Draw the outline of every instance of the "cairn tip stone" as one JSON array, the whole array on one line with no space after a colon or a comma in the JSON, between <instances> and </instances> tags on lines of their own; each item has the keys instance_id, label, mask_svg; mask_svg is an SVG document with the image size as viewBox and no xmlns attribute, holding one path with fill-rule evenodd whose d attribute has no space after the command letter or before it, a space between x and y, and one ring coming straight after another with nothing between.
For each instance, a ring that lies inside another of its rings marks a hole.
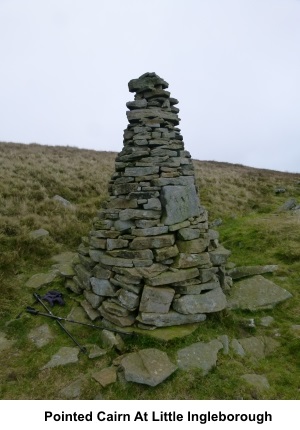
<instances>
[{"instance_id":1,"label":"cairn tip stone","mask_svg":"<svg viewBox=\"0 0 300 430\"><path fill-rule=\"evenodd\" d=\"M227 307L227 299L224 293L228 284L225 268L230 252L218 244L218 233L209 229L208 214L200 202L191 155L185 148L183 138L179 129L178 100L170 96L167 82L153 72L148 72L128 83L129 92L135 93L134 98L126 104L128 124L123 136L123 147L115 161L115 171L108 185L108 198L98 212L88 238L84 238L78 249L79 262L75 265L73 282L77 290L82 292L85 298L84 304L89 301L94 314L107 324L114 324L122 329L140 327L147 329L184 325L204 321L207 313L218 312Z\"/></svg>"}]
</instances>

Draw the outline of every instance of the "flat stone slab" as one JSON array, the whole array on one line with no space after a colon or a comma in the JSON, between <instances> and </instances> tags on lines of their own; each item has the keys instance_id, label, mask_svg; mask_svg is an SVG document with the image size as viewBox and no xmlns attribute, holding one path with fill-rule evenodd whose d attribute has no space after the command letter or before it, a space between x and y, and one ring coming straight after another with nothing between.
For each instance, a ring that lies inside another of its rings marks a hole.
<instances>
[{"instance_id":1,"label":"flat stone slab","mask_svg":"<svg viewBox=\"0 0 300 430\"><path fill-rule=\"evenodd\" d=\"M59 393L60 397L64 398L65 399L76 399L80 397L83 383L84 382L82 378L79 378L69 384L65 387L60 390Z\"/></svg>"},{"instance_id":2,"label":"flat stone slab","mask_svg":"<svg viewBox=\"0 0 300 430\"><path fill-rule=\"evenodd\" d=\"M292 297L291 293L275 284L271 281L266 279L261 275L257 275L251 278L242 280L234 284L231 290L230 295L228 298L228 307L232 309L242 309L254 311L264 309L272 309L275 305Z\"/></svg>"},{"instance_id":3,"label":"flat stone slab","mask_svg":"<svg viewBox=\"0 0 300 430\"><path fill-rule=\"evenodd\" d=\"M188 315L181 314L171 309L168 313L160 313L144 312L140 312L139 316L138 316L137 320L144 324L152 325L158 327L164 327L185 324L189 324L197 322L203 322L206 318L206 314L186 314Z\"/></svg>"},{"instance_id":4,"label":"flat stone slab","mask_svg":"<svg viewBox=\"0 0 300 430\"><path fill-rule=\"evenodd\" d=\"M103 387L105 387L111 384L116 382L117 378L117 368L113 366L112 367L108 367L101 370L92 374L92 377Z\"/></svg>"},{"instance_id":5,"label":"flat stone slab","mask_svg":"<svg viewBox=\"0 0 300 430\"><path fill-rule=\"evenodd\" d=\"M60 273L60 275L67 278L71 278L76 275L75 274L75 273L72 263L59 263L52 266L52 268L56 270Z\"/></svg>"},{"instance_id":6,"label":"flat stone slab","mask_svg":"<svg viewBox=\"0 0 300 430\"><path fill-rule=\"evenodd\" d=\"M46 273L39 273L34 275L26 282L25 286L29 288L37 289L43 287L41 286L47 285L54 281L54 280L60 276L59 272L56 270Z\"/></svg>"},{"instance_id":7,"label":"flat stone slab","mask_svg":"<svg viewBox=\"0 0 300 430\"><path fill-rule=\"evenodd\" d=\"M33 329L29 332L28 337L37 347L38 348L40 348L48 344L54 337L48 325L49 324L43 324L43 325Z\"/></svg>"},{"instance_id":8,"label":"flat stone slab","mask_svg":"<svg viewBox=\"0 0 300 430\"><path fill-rule=\"evenodd\" d=\"M150 348L129 354L121 361L121 367L123 368L126 381L129 381L152 386L155 386L162 382L172 374L178 368L169 359L166 353L154 348Z\"/></svg>"},{"instance_id":9,"label":"flat stone slab","mask_svg":"<svg viewBox=\"0 0 300 430\"><path fill-rule=\"evenodd\" d=\"M173 303L173 307L177 312L185 314L194 314L216 312L220 311L226 308L227 304L226 297L221 288L219 287L204 294L192 295L186 295L182 296L178 299L175 299Z\"/></svg>"},{"instance_id":10,"label":"flat stone slab","mask_svg":"<svg viewBox=\"0 0 300 430\"><path fill-rule=\"evenodd\" d=\"M97 345L92 345L89 349L89 358L91 359L100 357L106 355L108 351L102 348L101 348Z\"/></svg>"},{"instance_id":11,"label":"flat stone slab","mask_svg":"<svg viewBox=\"0 0 300 430\"><path fill-rule=\"evenodd\" d=\"M78 362L78 360L79 348L75 347L63 347L59 349L59 350L56 354L52 356L51 360L42 367L41 370L45 370L44 369L56 367Z\"/></svg>"},{"instance_id":12,"label":"flat stone slab","mask_svg":"<svg viewBox=\"0 0 300 430\"><path fill-rule=\"evenodd\" d=\"M252 336L252 337L237 339L233 339L231 343L231 347L237 354L241 356L248 355L254 359L260 359L264 358L275 351L280 345L278 341L270 337L266 336Z\"/></svg>"},{"instance_id":13,"label":"flat stone slab","mask_svg":"<svg viewBox=\"0 0 300 430\"><path fill-rule=\"evenodd\" d=\"M12 347L15 342L15 340L11 339L7 339L6 334L7 333L1 332L0 333L0 353Z\"/></svg>"},{"instance_id":14,"label":"flat stone slab","mask_svg":"<svg viewBox=\"0 0 300 430\"><path fill-rule=\"evenodd\" d=\"M244 374L246 375L242 375L241 378L242 379L248 383L250 385L254 387L260 391L261 391L271 388L267 379L264 375L250 374Z\"/></svg>"},{"instance_id":15,"label":"flat stone slab","mask_svg":"<svg viewBox=\"0 0 300 430\"><path fill-rule=\"evenodd\" d=\"M60 254L55 255L50 259L53 261L60 264L64 264L73 263L77 258L77 253L67 251Z\"/></svg>"},{"instance_id":16,"label":"flat stone slab","mask_svg":"<svg viewBox=\"0 0 300 430\"><path fill-rule=\"evenodd\" d=\"M29 233L29 237L34 240L38 240L44 237L50 236L49 235L49 231L46 230L42 228L37 230L32 231Z\"/></svg>"},{"instance_id":17,"label":"flat stone slab","mask_svg":"<svg viewBox=\"0 0 300 430\"><path fill-rule=\"evenodd\" d=\"M239 279L245 277L264 274L265 273L272 273L278 269L278 265L267 265L263 266L244 266L236 267L232 269L228 270L228 275L233 279Z\"/></svg>"},{"instance_id":18,"label":"flat stone slab","mask_svg":"<svg viewBox=\"0 0 300 430\"><path fill-rule=\"evenodd\" d=\"M223 348L223 344L218 340L215 339L207 343L201 342L195 343L187 347L182 349L177 352L177 363L179 368L185 370L202 369L204 375L206 375L212 368L216 366L218 351Z\"/></svg>"}]
</instances>

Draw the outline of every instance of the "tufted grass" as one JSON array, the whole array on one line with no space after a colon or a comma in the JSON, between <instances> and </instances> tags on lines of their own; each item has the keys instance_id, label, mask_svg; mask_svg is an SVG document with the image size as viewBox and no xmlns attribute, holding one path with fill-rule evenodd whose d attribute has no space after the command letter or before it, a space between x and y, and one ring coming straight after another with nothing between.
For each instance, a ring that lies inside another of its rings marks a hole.
<instances>
[{"instance_id":1,"label":"tufted grass","mask_svg":"<svg viewBox=\"0 0 300 430\"><path fill-rule=\"evenodd\" d=\"M92 219L107 196L107 185L114 170L115 153L94 151L65 147L0 143L0 284L1 288L0 315L0 330L16 341L15 346L0 356L0 399L57 399L61 389L77 378L83 378L81 399L93 399L97 396L104 399L300 399L300 373L299 369L300 341L291 330L291 325L300 323L300 218L278 210L287 199L293 197L300 203L300 174L273 171L211 161L194 161L196 177L202 204L209 210L210 221L220 217L223 221L219 229L223 245L232 251L230 260L238 265L279 264L279 269L275 274L266 276L293 294L293 298L269 311L251 312L224 312L212 316L187 338L174 340L167 343L142 336L125 339L127 353L141 348L156 347L167 352L173 361L176 357L176 351L194 342L208 341L226 333L231 339L253 335L266 335L279 339L281 346L275 353L263 360L256 362L247 357L219 354L218 366L205 377L199 371L187 372L177 371L161 385L153 388L131 383L124 384L121 379L115 384L103 389L92 377L93 372L110 363L119 354L112 350L107 357L91 360L81 354L78 363L50 370L39 370L61 346L74 346L70 340L55 323L24 313L24 307L33 303L32 293L24 285L33 274L47 271L53 263L49 260L53 255L65 251L76 251L82 237L88 234ZM28 339L28 332L46 321L56 339L41 349L35 348ZM246 373L266 374L271 386L270 390L262 392L241 383L240 376ZM82 344L99 342L99 331L79 326L72 332ZM246 327L243 321L249 318L259 318L270 314L276 320L273 326L265 328L258 325L253 329ZM50 232L49 237L36 241L30 239L29 232L42 227ZM54 308L62 316L66 316L78 298L70 293L65 308ZM64 207L52 198L59 194L77 207L75 211ZM63 289L63 280L57 280L50 288ZM275 194L275 188L286 188L285 194Z\"/></svg>"}]
</instances>

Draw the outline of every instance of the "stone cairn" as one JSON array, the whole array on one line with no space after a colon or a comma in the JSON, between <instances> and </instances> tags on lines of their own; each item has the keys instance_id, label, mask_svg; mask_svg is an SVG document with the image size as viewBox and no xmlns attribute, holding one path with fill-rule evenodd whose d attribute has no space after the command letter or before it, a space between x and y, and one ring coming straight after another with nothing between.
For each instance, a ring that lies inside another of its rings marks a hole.
<instances>
[{"instance_id":1,"label":"stone cairn","mask_svg":"<svg viewBox=\"0 0 300 430\"><path fill-rule=\"evenodd\" d=\"M93 221L93 227L88 238L84 238L78 250L80 263L75 266L76 275L69 285L73 291L82 292L85 297L82 304L91 319L103 318L102 322L108 326L128 327L134 325L144 329L185 324L204 321L207 313L218 312L227 307L224 291L229 288L232 279L226 276L225 265L230 252L218 244L218 232L209 229L207 212L200 203L195 182L194 169L190 154L184 148L183 138L180 134L177 101L167 90L169 84L154 73L147 73L129 82L129 91L136 93L134 101L127 102L127 116L129 123L124 133L124 147L116 158L115 171L109 184L109 197L104 206Z\"/></svg>"}]
</instances>

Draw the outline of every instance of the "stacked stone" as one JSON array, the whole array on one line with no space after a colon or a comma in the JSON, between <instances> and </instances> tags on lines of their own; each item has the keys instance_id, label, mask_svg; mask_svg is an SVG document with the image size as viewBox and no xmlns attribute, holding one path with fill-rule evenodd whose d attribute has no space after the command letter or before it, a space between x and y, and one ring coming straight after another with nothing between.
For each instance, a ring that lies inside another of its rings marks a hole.
<instances>
[{"instance_id":1,"label":"stacked stone","mask_svg":"<svg viewBox=\"0 0 300 430\"><path fill-rule=\"evenodd\" d=\"M166 89L169 84L154 73L147 73L129 82L129 91L136 93L134 101L127 102L129 123L124 133L124 147L116 158L115 171L109 184L109 199L94 220L89 237L84 239L78 250L80 262L75 268L76 274L74 281L77 291L83 291L85 298L83 305L92 319L99 317L107 322L123 327L135 324L143 328L167 326L203 321L208 313L220 311L226 307L226 297L223 291L230 285L230 279L225 276L225 265L230 252L219 245L217 232L209 229L207 212L200 204L196 187L193 164L189 152L184 149L183 139L180 133L177 102Z\"/></svg>"}]
</instances>

